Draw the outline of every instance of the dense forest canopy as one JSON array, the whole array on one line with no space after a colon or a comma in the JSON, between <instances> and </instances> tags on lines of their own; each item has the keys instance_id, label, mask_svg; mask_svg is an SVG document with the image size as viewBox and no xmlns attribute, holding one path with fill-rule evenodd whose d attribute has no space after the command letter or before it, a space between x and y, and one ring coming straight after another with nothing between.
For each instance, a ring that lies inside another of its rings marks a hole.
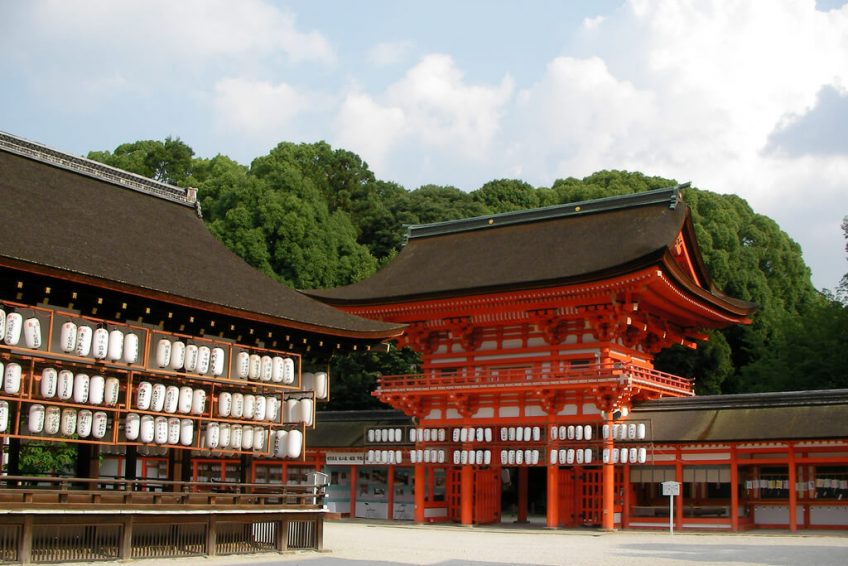
<instances>
[{"instance_id":1,"label":"dense forest canopy","mask_svg":"<svg viewBox=\"0 0 848 566\"><path fill-rule=\"evenodd\" d=\"M219 239L250 264L287 285L297 288L334 287L366 278L396 255L403 243L406 226L647 191L676 184L675 180L622 171L601 171L587 177L558 179L549 187L535 187L517 179L495 179L468 193L451 186L425 185L410 191L395 183L377 179L358 155L323 143L299 144L283 142L245 167L222 155L209 159L195 157L192 149L178 139L148 140L120 145L113 151L91 152L88 158L176 185L197 187L205 222ZM758 214L740 197L692 188L686 192L703 258L717 286L731 296L754 302L760 307L752 324L712 332L696 351L673 348L657 357L657 368L696 379L698 393L725 393L848 387L848 274L837 291L819 292L814 288L800 248L771 218ZM417 359L411 351L394 351L388 354L367 353L335 360L333 409L376 407L369 393L378 374L413 372ZM848 240L848 219L843 227Z\"/></svg>"}]
</instances>

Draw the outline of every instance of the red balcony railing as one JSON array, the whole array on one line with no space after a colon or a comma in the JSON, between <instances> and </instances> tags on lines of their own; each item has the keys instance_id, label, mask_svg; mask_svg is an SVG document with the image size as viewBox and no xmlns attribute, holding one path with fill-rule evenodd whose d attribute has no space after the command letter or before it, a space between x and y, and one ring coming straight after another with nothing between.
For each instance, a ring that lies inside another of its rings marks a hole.
<instances>
[{"instance_id":1,"label":"red balcony railing","mask_svg":"<svg viewBox=\"0 0 848 566\"><path fill-rule=\"evenodd\" d=\"M619 362L592 364L555 372L526 369L499 370L479 368L448 372L437 370L428 373L384 376L379 378L376 396L416 392L434 393L440 391L503 389L508 388L532 388L575 389L613 382L622 383L626 381L635 387L663 394L682 396L694 396L694 380L631 364Z\"/></svg>"}]
</instances>

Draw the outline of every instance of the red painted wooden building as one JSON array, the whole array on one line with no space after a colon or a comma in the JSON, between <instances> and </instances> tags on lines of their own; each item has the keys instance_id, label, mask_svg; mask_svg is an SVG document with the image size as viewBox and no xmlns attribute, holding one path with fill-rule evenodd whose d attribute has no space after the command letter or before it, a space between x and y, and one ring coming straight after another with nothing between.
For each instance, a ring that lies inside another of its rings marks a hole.
<instances>
[{"instance_id":1,"label":"red painted wooden building","mask_svg":"<svg viewBox=\"0 0 848 566\"><path fill-rule=\"evenodd\" d=\"M316 298L360 316L409 325L400 341L423 355L421 375L383 376L375 396L414 419L415 519L421 521L442 514L464 524L495 522L500 518L503 481L516 476L519 520L527 513L528 482L545 484L547 526L598 525L609 529L623 521L622 507L630 493L629 464L650 466L656 458L650 421L632 415L633 403L694 395L692 380L654 370L653 355L677 343L694 349L706 329L749 323L755 305L725 295L713 285L701 259L689 210L678 187L650 192L409 228L407 245L392 263L369 279L346 287L309 292ZM445 503L434 500L433 475L445 474Z\"/></svg>"}]
</instances>

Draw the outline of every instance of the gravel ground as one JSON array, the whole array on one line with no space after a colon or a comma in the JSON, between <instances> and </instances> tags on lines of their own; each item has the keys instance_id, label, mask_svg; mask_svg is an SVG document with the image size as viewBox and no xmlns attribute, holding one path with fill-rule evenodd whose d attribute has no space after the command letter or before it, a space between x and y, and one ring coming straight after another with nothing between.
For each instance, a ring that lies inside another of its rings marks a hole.
<instances>
[{"instance_id":1,"label":"gravel ground","mask_svg":"<svg viewBox=\"0 0 848 566\"><path fill-rule=\"evenodd\" d=\"M549 530L508 526L496 528L484 527L394 525L383 523L349 522L325 522L325 552L298 552L288 554L136 561L137 566L185 566L197 564L212 566L261 566L266 565L347 566L432 565L437 566L544 565L593 566L654 566L698 564L786 566L848 566L848 532L823 532L791 534L775 531L740 534L679 534L634 532L630 531L605 533L592 530Z\"/></svg>"}]
</instances>

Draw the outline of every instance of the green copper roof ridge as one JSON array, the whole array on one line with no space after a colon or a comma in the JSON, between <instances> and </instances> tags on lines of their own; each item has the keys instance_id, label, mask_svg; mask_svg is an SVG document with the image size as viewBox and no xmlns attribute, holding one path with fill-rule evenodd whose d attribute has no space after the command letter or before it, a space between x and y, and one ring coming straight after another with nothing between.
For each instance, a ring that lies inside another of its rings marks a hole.
<instances>
[{"instance_id":1,"label":"green copper roof ridge","mask_svg":"<svg viewBox=\"0 0 848 566\"><path fill-rule=\"evenodd\" d=\"M667 203L670 209L674 209L680 200L679 191L691 185L687 182L671 187L623 195L618 195L531 209L479 216L470 218L407 226L407 240L496 227L604 212L621 209Z\"/></svg>"}]
</instances>

